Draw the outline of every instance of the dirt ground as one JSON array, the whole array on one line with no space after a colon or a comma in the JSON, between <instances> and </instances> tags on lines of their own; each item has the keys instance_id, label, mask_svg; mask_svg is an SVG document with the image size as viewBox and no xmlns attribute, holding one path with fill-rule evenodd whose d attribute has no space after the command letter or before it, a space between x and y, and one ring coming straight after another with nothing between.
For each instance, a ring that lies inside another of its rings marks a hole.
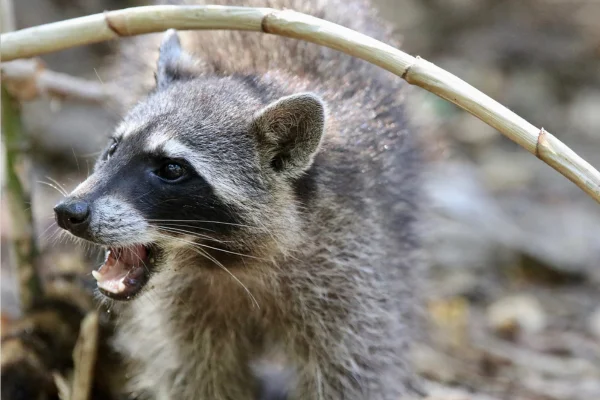
<instances>
[{"instance_id":1,"label":"dirt ground","mask_svg":"<svg viewBox=\"0 0 600 400\"><path fill-rule=\"evenodd\" d=\"M431 267L428 297L431 338L420 345L414 360L434 393L445 399L566 400L600 400L600 207L569 181L488 126L446 102L418 88L410 88L410 114L426 148L429 165L427 173L428 215L425 230L428 262ZM422 57L454 73L533 123L548 130L599 169L600 163L600 0L374 0L384 16L395 23L404 51ZM82 178L117 117L111 110L77 103L57 103L42 99L25 105L23 111L25 127L34 140L36 173L41 181L50 175L70 189ZM22 27L126 6L126 1L25 0L16 2L17 22ZM109 50L106 44L66 51L44 58L51 69L97 80L97 68ZM51 206L61 195L38 183L32 187L36 228L43 246L54 243L52 229L42 234L51 224ZM11 316L19 313L5 251L2 255L2 310ZM2 209L2 245L10 231L6 209Z\"/></svg>"}]
</instances>

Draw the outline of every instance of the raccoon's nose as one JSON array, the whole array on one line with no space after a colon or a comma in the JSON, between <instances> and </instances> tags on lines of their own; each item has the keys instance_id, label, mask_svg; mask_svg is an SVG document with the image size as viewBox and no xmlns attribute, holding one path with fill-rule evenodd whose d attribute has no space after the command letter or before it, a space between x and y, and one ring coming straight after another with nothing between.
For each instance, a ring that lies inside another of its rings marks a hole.
<instances>
[{"instance_id":1,"label":"raccoon's nose","mask_svg":"<svg viewBox=\"0 0 600 400\"><path fill-rule=\"evenodd\" d=\"M55 217L58 224L61 228L68 230L77 235L83 232L88 228L90 217L90 208L87 202L80 200L74 200L65 200L54 207Z\"/></svg>"}]
</instances>

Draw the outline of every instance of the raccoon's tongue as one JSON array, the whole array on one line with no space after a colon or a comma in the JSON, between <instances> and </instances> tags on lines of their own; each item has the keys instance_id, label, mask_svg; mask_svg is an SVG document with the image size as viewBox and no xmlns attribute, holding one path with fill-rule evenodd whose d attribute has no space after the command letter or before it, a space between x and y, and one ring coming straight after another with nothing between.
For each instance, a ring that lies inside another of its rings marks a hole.
<instances>
[{"instance_id":1,"label":"raccoon's tongue","mask_svg":"<svg viewBox=\"0 0 600 400\"><path fill-rule=\"evenodd\" d=\"M103 290L117 295L125 295L137 288L144 278L145 273L144 269L144 265L148 257L148 250L142 245L137 245L126 249L109 248L105 262L97 271L92 271L93 276L97 281L98 287Z\"/></svg>"}]
</instances>

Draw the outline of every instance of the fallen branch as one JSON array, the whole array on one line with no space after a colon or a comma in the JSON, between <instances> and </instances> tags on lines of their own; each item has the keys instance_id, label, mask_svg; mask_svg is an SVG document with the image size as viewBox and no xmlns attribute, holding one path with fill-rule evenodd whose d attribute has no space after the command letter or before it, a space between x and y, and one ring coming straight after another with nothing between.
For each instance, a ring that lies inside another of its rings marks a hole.
<instances>
[{"instance_id":1,"label":"fallen branch","mask_svg":"<svg viewBox=\"0 0 600 400\"><path fill-rule=\"evenodd\" d=\"M114 94L112 88L108 85L56 72L46 69L42 61L38 59L18 60L0 64L2 81L11 95L21 101L29 101L41 96L48 96L60 99L75 99L97 103L105 102Z\"/></svg>"},{"instance_id":2,"label":"fallen branch","mask_svg":"<svg viewBox=\"0 0 600 400\"><path fill-rule=\"evenodd\" d=\"M489 97L455 76L427 61L418 57L414 57L374 39L349 29L314 17L288 10L282 11L266 8L228 7L222 6L147 6L107 12L26 29L2 35L1 57L5 61L52 52L80 45L100 42L121 37L162 31L172 28L183 30L202 29L223 29L257 31L304 40L332 48L375 64L401 77L411 84L419 86L457 105L496 129L551 166L573 182L600 203L600 173L550 133L531 124Z\"/></svg>"},{"instance_id":3,"label":"fallen branch","mask_svg":"<svg viewBox=\"0 0 600 400\"><path fill-rule=\"evenodd\" d=\"M89 400L92 389L97 355L99 331L99 325L98 314L90 311L82 321L79 336L73 352L74 368L74 373L72 387L70 394L70 400Z\"/></svg>"},{"instance_id":4,"label":"fallen branch","mask_svg":"<svg viewBox=\"0 0 600 400\"><path fill-rule=\"evenodd\" d=\"M71 389L67 380L63 375L56 371L52 372L54 383L56 387L58 394L59 400L70 400L71 396Z\"/></svg>"}]
</instances>

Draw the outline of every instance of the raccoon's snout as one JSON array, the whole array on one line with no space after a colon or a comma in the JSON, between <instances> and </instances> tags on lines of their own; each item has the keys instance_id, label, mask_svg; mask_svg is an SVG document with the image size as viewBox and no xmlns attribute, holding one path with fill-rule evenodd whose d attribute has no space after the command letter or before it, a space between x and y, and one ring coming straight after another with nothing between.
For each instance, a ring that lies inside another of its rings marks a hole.
<instances>
[{"instance_id":1,"label":"raccoon's snout","mask_svg":"<svg viewBox=\"0 0 600 400\"><path fill-rule=\"evenodd\" d=\"M90 207L87 202L79 199L67 199L64 200L54 207L55 217L57 224L62 228L69 231L77 236L81 236L88 229L90 221Z\"/></svg>"},{"instance_id":2,"label":"raccoon's snout","mask_svg":"<svg viewBox=\"0 0 600 400\"><path fill-rule=\"evenodd\" d=\"M59 226L74 235L93 243L105 246L106 250L105 262L99 269L92 272L101 293L116 300L129 300L139 293L149 279L151 270L154 266L156 257L160 254L160 248L153 242L150 230L143 216L126 202L113 196L106 196L98 197L76 193L65 199L54 207L55 217Z\"/></svg>"}]
</instances>

